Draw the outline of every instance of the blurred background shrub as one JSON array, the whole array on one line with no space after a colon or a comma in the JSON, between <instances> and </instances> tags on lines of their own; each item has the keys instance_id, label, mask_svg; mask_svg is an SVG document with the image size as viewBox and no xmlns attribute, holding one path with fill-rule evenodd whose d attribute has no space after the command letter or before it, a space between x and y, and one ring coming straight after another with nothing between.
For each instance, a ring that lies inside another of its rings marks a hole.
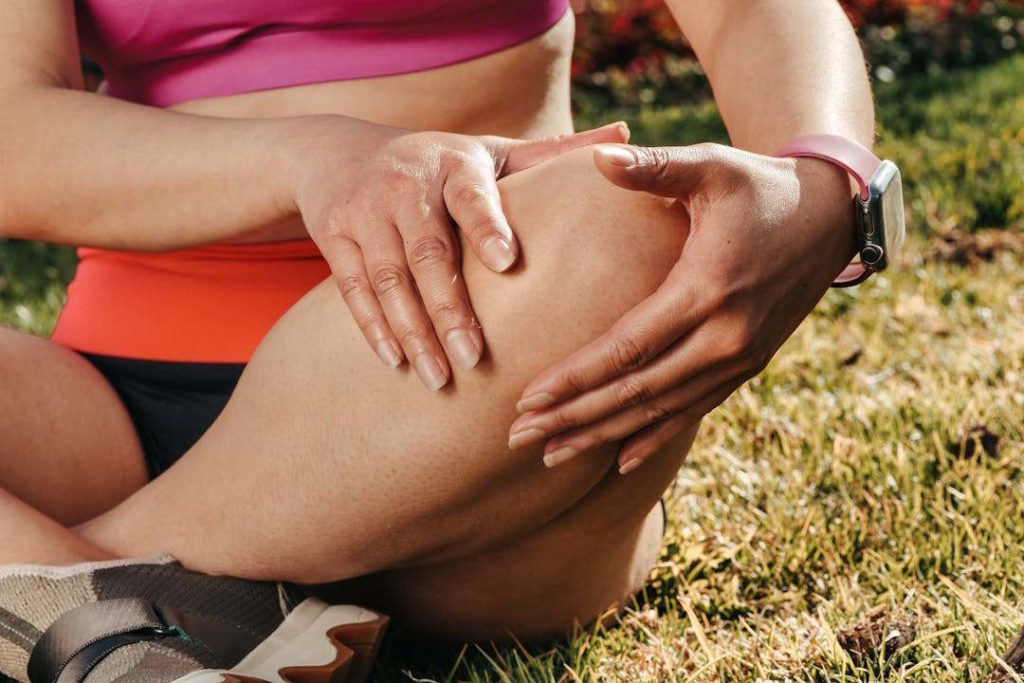
<instances>
[{"instance_id":1,"label":"blurred background shrub","mask_svg":"<svg viewBox=\"0 0 1024 683\"><path fill-rule=\"evenodd\" d=\"M573 62L573 82L577 100L586 99L605 106L672 105L698 101L711 94L705 76L662 0L589 0L578 19L576 49ZM1020 0L987 1L975 0L842 0L842 4L857 28L876 81L891 82L900 75L937 75L951 68L983 65L1024 47L1024 3Z\"/></svg>"}]
</instances>

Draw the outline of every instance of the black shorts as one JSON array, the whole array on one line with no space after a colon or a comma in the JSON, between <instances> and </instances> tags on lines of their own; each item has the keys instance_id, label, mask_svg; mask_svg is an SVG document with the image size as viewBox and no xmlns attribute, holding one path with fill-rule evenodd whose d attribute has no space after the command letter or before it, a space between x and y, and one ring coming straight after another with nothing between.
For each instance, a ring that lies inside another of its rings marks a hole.
<instances>
[{"instance_id":1,"label":"black shorts","mask_svg":"<svg viewBox=\"0 0 1024 683\"><path fill-rule=\"evenodd\" d=\"M150 477L154 478L166 470L194 445L221 413L239 380L245 364L171 362L129 359L91 354L81 354L96 367L113 387L123 403L139 435Z\"/></svg>"}]
</instances>

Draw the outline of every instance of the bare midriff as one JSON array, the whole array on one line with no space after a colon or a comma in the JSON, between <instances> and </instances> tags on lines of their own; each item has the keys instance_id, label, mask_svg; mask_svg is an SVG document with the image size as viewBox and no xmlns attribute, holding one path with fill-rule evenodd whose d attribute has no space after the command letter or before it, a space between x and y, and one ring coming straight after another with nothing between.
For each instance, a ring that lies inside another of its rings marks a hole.
<instances>
[{"instance_id":1,"label":"bare midriff","mask_svg":"<svg viewBox=\"0 0 1024 683\"><path fill-rule=\"evenodd\" d=\"M53 338L58 342L81 351L105 355L166 361L246 363L263 336L285 311L330 272L311 240L283 243L213 245L168 253L123 253L91 249L79 250L81 262ZM172 111L227 118L269 118L335 114L409 129L528 138L567 133L572 129L568 90L574 27L571 13L533 40L478 59L416 73L305 85L183 102L170 107Z\"/></svg>"},{"instance_id":2,"label":"bare midriff","mask_svg":"<svg viewBox=\"0 0 1024 683\"><path fill-rule=\"evenodd\" d=\"M171 110L203 115L237 118L263 118L329 114L348 116L376 123L421 130L434 130L476 135L489 134L513 137L533 137L567 132L572 129L568 94L570 61L574 30L573 17L568 14L546 33L525 43L470 61L420 72L373 78L297 86L187 102L174 105Z\"/></svg>"}]
</instances>

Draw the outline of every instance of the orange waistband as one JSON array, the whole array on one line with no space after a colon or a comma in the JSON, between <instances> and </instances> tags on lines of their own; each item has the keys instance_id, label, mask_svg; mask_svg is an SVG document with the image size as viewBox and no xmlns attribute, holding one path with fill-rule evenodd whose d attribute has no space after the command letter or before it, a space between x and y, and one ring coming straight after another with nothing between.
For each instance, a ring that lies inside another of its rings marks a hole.
<instances>
[{"instance_id":1,"label":"orange waistband","mask_svg":"<svg viewBox=\"0 0 1024 683\"><path fill-rule=\"evenodd\" d=\"M144 253L79 249L80 262L52 338L58 343L84 352L130 358L170 361L246 363L265 334L293 304L330 273L326 263L310 240L266 244L209 246L168 253Z\"/></svg>"}]
</instances>

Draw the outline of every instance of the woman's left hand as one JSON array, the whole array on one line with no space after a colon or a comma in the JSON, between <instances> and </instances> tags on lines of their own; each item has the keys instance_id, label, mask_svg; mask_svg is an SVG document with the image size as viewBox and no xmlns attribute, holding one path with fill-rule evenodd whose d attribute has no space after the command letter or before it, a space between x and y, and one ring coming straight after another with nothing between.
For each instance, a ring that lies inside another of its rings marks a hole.
<instances>
[{"instance_id":1,"label":"woman's left hand","mask_svg":"<svg viewBox=\"0 0 1024 683\"><path fill-rule=\"evenodd\" d=\"M761 371L822 296L856 251L849 179L842 171L820 160L771 158L712 143L685 147L646 148L605 145L595 151L596 165L609 180L628 189L646 191L680 200L691 216L691 230L676 264L659 290L623 316L608 332L564 360L546 369L524 389L518 408L522 414L510 428L510 445L518 447L546 440L545 461L551 467L595 446L625 439L617 460L622 474L635 469L656 450L721 403L744 382Z\"/></svg>"}]
</instances>

